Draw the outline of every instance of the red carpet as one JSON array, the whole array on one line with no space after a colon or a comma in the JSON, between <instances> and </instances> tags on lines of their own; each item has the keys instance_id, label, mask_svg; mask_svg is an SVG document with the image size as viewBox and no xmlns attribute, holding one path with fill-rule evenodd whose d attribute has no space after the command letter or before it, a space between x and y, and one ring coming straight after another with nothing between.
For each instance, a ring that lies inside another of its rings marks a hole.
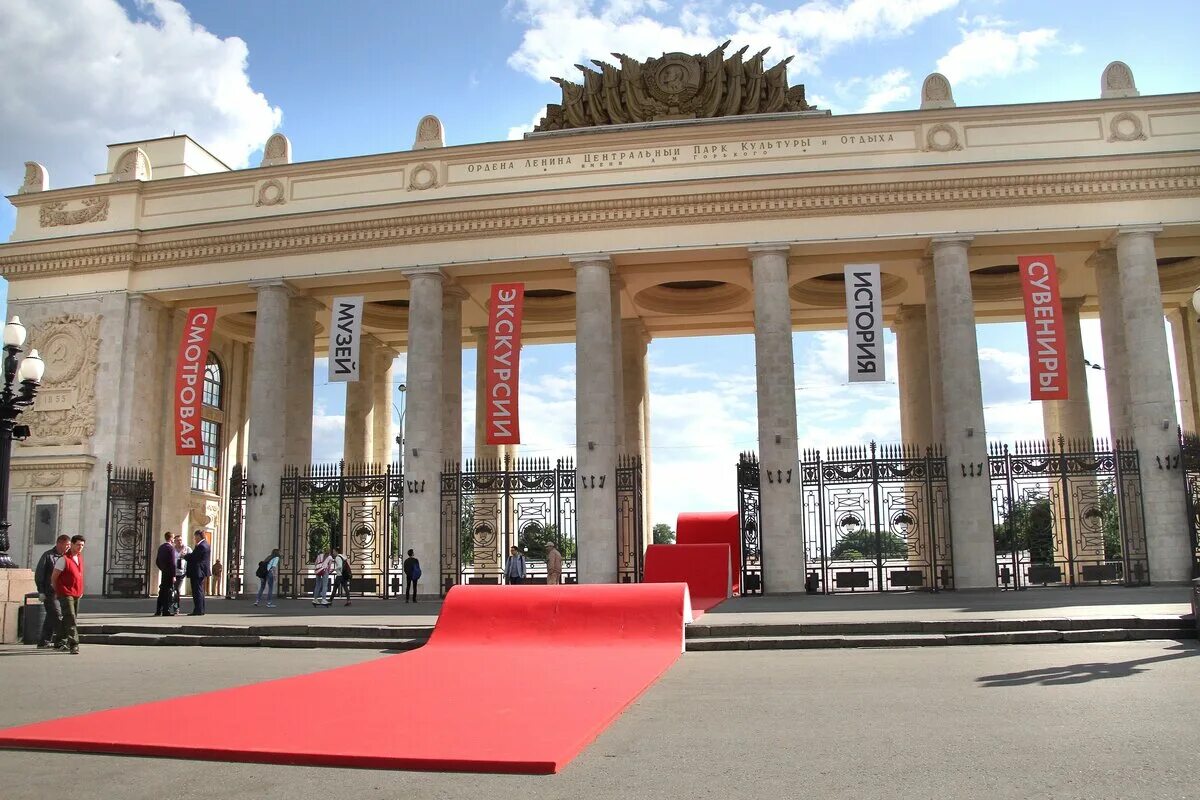
<instances>
[{"instance_id":1,"label":"red carpet","mask_svg":"<svg viewBox=\"0 0 1200 800\"><path fill-rule=\"evenodd\" d=\"M734 594L740 594L741 560L741 546L738 512L734 512L685 512L678 515L676 540L679 545L722 543L729 545L732 565L732 589Z\"/></svg>"},{"instance_id":2,"label":"red carpet","mask_svg":"<svg viewBox=\"0 0 1200 800\"><path fill-rule=\"evenodd\" d=\"M683 626L689 615L686 586L679 584L566 586L456 586L449 592L430 642L419 650L318 673L0 730L0 747L92 752L286 764L509 773L553 773L569 762L675 661L683 649Z\"/></svg>"},{"instance_id":3,"label":"red carpet","mask_svg":"<svg viewBox=\"0 0 1200 800\"><path fill-rule=\"evenodd\" d=\"M648 546L645 554L643 580L645 584L664 584L687 582L693 609L700 612L707 611L731 596L731 570L729 546L725 544L661 544Z\"/></svg>"}]
</instances>

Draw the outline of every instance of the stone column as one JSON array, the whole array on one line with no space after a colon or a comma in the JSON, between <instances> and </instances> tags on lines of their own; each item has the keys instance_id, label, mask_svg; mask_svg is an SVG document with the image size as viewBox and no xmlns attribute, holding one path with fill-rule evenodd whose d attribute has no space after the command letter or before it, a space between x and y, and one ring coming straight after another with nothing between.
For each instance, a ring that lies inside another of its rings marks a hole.
<instances>
[{"instance_id":1,"label":"stone column","mask_svg":"<svg viewBox=\"0 0 1200 800\"><path fill-rule=\"evenodd\" d=\"M314 383L315 315L320 305L308 297L295 297L290 304L288 338L288 382L289 388L286 406L288 450L286 456L289 464L302 468L312 461L313 391Z\"/></svg>"},{"instance_id":2,"label":"stone column","mask_svg":"<svg viewBox=\"0 0 1200 800\"><path fill-rule=\"evenodd\" d=\"M1065 341L1065 361L1068 379L1068 399L1042 401L1044 433L1047 440L1056 441L1061 435L1066 441L1068 449L1090 450L1093 446L1093 439L1087 381L1087 368L1084 361L1080 316L1083 298L1062 298Z\"/></svg>"},{"instance_id":3,"label":"stone column","mask_svg":"<svg viewBox=\"0 0 1200 800\"><path fill-rule=\"evenodd\" d=\"M935 442L933 431L932 398L928 344L928 330L925 306L906 305L898 309L893 325L897 341L898 373L901 426L901 439L905 444L916 445L923 451Z\"/></svg>"},{"instance_id":4,"label":"stone column","mask_svg":"<svg viewBox=\"0 0 1200 800\"><path fill-rule=\"evenodd\" d=\"M1131 440L1132 432L1127 375L1123 306L1117 268L1115 251L1111 249L1102 249L1093 254L1086 263L1093 268L1099 302L1103 355L1111 438L1114 442Z\"/></svg>"},{"instance_id":5,"label":"stone column","mask_svg":"<svg viewBox=\"0 0 1200 800\"><path fill-rule=\"evenodd\" d=\"M394 369L395 351L380 342L377 348L372 387L372 412L371 461L382 470L389 464L397 460L393 406L396 394L394 380Z\"/></svg>"},{"instance_id":6,"label":"stone column","mask_svg":"<svg viewBox=\"0 0 1200 800\"><path fill-rule=\"evenodd\" d=\"M929 389L930 428L933 444L942 445L945 440L945 422L942 412L942 372L941 351L933 265L932 260L927 258L923 262L920 269L925 291L925 323L927 340L926 361L928 367Z\"/></svg>"},{"instance_id":7,"label":"stone column","mask_svg":"<svg viewBox=\"0 0 1200 800\"><path fill-rule=\"evenodd\" d=\"M1190 305L1171 309L1167 314L1171 329L1176 372L1179 386L1181 430L1188 434L1200 433L1200 325L1197 321L1197 313Z\"/></svg>"},{"instance_id":8,"label":"stone column","mask_svg":"<svg viewBox=\"0 0 1200 800\"><path fill-rule=\"evenodd\" d=\"M576 376L577 487L576 491L578 564L578 574L580 583L614 583L617 579L615 473L618 445L615 382L613 314L612 305L612 261L607 255L598 254L570 259L576 271Z\"/></svg>"},{"instance_id":9,"label":"stone column","mask_svg":"<svg viewBox=\"0 0 1200 800\"><path fill-rule=\"evenodd\" d=\"M280 543L280 483L288 452L288 415L280 412L289 404L288 357L289 330L291 319L292 289L280 279L253 284L258 293L254 348L254 370L251 376L249 447L251 455L249 469L252 481L265 487L263 495L247 497L243 575L253 577L257 562ZM293 558L302 565L307 553L294 553Z\"/></svg>"},{"instance_id":10,"label":"stone column","mask_svg":"<svg viewBox=\"0 0 1200 800\"><path fill-rule=\"evenodd\" d=\"M1177 420L1153 237L1162 228L1145 226L1119 229L1116 238L1116 251L1125 340L1128 355L1126 370L1134 444L1138 449L1150 573L1150 579L1156 583L1183 583L1191 578L1192 557L1183 483L1178 470L1158 468L1154 457L1178 454Z\"/></svg>"},{"instance_id":11,"label":"stone column","mask_svg":"<svg viewBox=\"0 0 1200 800\"><path fill-rule=\"evenodd\" d=\"M347 464L364 464L371 461L373 444L373 425L375 368L378 358L377 347L372 336L363 335L360 342L359 363L359 380L345 383L345 413L343 458Z\"/></svg>"},{"instance_id":12,"label":"stone column","mask_svg":"<svg viewBox=\"0 0 1200 800\"><path fill-rule=\"evenodd\" d=\"M931 247L933 260L934 302L939 349L941 414L944 421L943 438L949 478L951 523L955 589L995 588L996 573L987 447L974 312L968 260L968 247L974 237L967 235L934 236Z\"/></svg>"},{"instance_id":13,"label":"stone column","mask_svg":"<svg viewBox=\"0 0 1200 800\"><path fill-rule=\"evenodd\" d=\"M647 353L649 336L644 324L640 319L629 319L622 322L621 343L622 347L623 399L623 419L626 453L640 456L642 463L642 478L641 483L643 546L651 541L649 489L648 483L649 457L647 438L649 415L647 371Z\"/></svg>"},{"instance_id":14,"label":"stone column","mask_svg":"<svg viewBox=\"0 0 1200 800\"><path fill-rule=\"evenodd\" d=\"M443 460L449 462L462 462L462 431L463 423L462 400L462 351L463 317L462 305L469 295L463 288L455 285L447 285L444 290L443 303L443 405L442 426ZM477 393L477 404L482 408L486 406L482 403L483 393ZM484 346L486 349L486 329L484 335Z\"/></svg>"},{"instance_id":15,"label":"stone column","mask_svg":"<svg viewBox=\"0 0 1200 800\"><path fill-rule=\"evenodd\" d=\"M421 588L426 594L441 593L458 577L448 573L454 565L441 563L440 478L442 466L442 402L443 274L437 268L418 268L405 271L410 287L407 376L407 396L404 464L406 487L416 487L411 491L406 490L404 517L404 549L413 549L422 566Z\"/></svg>"},{"instance_id":16,"label":"stone column","mask_svg":"<svg viewBox=\"0 0 1200 800\"><path fill-rule=\"evenodd\" d=\"M610 285L613 340L613 367L614 405L617 456L629 453L633 445L626 439L623 365L621 292L623 284L616 274L614 266Z\"/></svg>"},{"instance_id":17,"label":"stone column","mask_svg":"<svg viewBox=\"0 0 1200 800\"><path fill-rule=\"evenodd\" d=\"M803 542L795 389L792 318L790 305L788 263L789 248L787 244L770 244L750 248L755 305L755 339L758 429L760 468L763 479L760 486L760 515L764 593L803 592L805 583L805 556ZM766 479L768 471L778 476L774 483Z\"/></svg>"},{"instance_id":18,"label":"stone column","mask_svg":"<svg viewBox=\"0 0 1200 800\"><path fill-rule=\"evenodd\" d=\"M161 408L165 409L163 420L167 426L162 444L162 467L155 472L156 515L159 528L156 532L160 539L163 531L190 533L186 530L190 516L190 469L191 457L176 455L169 409L173 409L174 399L174 384L178 345L184 334L186 311L181 308L168 313L166 322L167 340L174 351L167 360L160 397Z\"/></svg>"},{"instance_id":19,"label":"stone column","mask_svg":"<svg viewBox=\"0 0 1200 800\"><path fill-rule=\"evenodd\" d=\"M491 465L502 464L506 449L504 445L488 444L486 436L486 392L488 335L486 327L472 327L471 332L475 338L476 354L476 385L474 461L479 468L490 469ZM476 525L473 545L474 557L473 566L475 575L483 579L499 581L502 572L504 545L503 537L505 522L500 512L496 514L493 525L498 529L492 532L488 526ZM476 507L502 507L503 499L498 493L476 497Z\"/></svg>"}]
</instances>

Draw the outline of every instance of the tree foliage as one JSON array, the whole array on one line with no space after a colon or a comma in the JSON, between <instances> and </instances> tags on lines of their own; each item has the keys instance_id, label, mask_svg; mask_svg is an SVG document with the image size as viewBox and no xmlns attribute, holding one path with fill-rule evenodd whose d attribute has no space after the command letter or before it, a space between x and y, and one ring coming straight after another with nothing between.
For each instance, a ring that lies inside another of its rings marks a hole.
<instances>
[{"instance_id":1,"label":"tree foliage","mask_svg":"<svg viewBox=\"0 0 1200 800\"><path fill-rule=\"evenodd\" d=\"M851 560L904 559L908 558L908 547L903 537L889 531L873 531L864 527L846 535L839 539L832 552L831 557L836 560Z\"/></svg>"},{"instance_id":2,"label":"tree foliage","mask_svg":"<svg viewBox=\"0 0 1200 800\"><path fill-rule=\"evenodd\" d=\"M517 546L527 559L538 560L545 560L549 543L555 543L564 561L574 560L576 556L576 544L574 539L560 536L557 524L543 525L531 524L522 530L518 538Z\"/></svg>"},{"instance_id":3,"label":"tree foliage","mask_svg":"<svg viewBox=\"0 0 1200 800\"><path fill-rule=\"evenodd\" d=\"M676 534L669 524L663 523L654 524L652 531L653 539L653 544L674 544L676 541Z\"/></svg>"},{"instance_id":4,"label":"tree foliage","mask_svg":"<svg viewBox=\"0 0 1200 800\"><path fill-rule=\"evenodd\" d=\"M1010 504L1000 523L994 525L994 539L996 551L1001 553L1027 551L1032 564L1053 564L1055 557L1055 541L1051 500L1046 497L1031 497Z\"/></svg>"},{"instance_id":5,"label":"tree foliage","mask_svg":"<svg viewBox=\"0 0 1200 800\"><path fill-rule=\"evenodd\" d=\"M308 506L306 530L307 534L307 560L312 563L319 553L327 551L329 546L342 546L342 510L339 497L335 493L314 497Z\"/></svg>"}]
</instances>

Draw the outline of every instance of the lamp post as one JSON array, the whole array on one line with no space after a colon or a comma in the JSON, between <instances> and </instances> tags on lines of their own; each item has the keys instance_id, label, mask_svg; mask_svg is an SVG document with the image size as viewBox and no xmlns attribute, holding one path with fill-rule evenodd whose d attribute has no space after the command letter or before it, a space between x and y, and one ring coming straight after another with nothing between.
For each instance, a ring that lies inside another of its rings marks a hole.
<instances>
[{"instance_id":1,"label":"lamp post","mask_svg":"<svg viewBox=\"0 0 1200 800\"><path fill-rule=\"evenodd\" d=\"M16 425L15 421L24 410L31 406L44 373L45 366L36 349L18 363L18 358L26 337L26 329L20 322L19 317L15 316L3 329L4 369L4 383L0 399L0 569L8 569L16 566L8 554L10 544L8 514L12 443L14 438L22 440L28 437L29 430L27 425ZM21 385L14 392L14 381Z\"/></svg>"},{"instance_id":2,"label":"lamp post","mask_svg":"<svg viewBox=\"0 0 1200 800\"><path fill-rule=\"evenodd\" d=\"M404 429L406 405L405 406L406 392L406 384L402 382L398 385L397 389L400 394L400 405L397 410L395 403L393 406L396 411L399 418L399 424L398 433L395 439L399 451L398 462L401 467L401 471L403 474L404 442Z\"/></svg>"}]
</instances>

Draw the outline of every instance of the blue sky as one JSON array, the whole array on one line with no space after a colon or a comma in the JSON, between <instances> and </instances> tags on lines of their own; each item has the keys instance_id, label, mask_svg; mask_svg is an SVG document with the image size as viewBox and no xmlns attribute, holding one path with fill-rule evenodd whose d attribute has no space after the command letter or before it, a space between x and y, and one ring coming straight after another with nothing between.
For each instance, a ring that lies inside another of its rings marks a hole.
<instances>
[{"instance_id":1,"label":"blue sky","mask_svg":"<svg viewBox=\"0 0 1200 800\"><path fill-rule=\"evenodd\" d=\"M942 0L866 0L740 4L654 0L529 0L442 3L300 0L147 0L3 0L0 14L0 186L14 192L27 159L47 165L53 188L88 183L103 169L107 143L186 132L237 168L258 163L260 145L276 129L289 135L298 161L408 149L419 117L432 112L443 120L449 145L518 137L559 93L548 77L572 75L571 65L618 50L643 59L668 50L705 51L726 38L755 49L772 46L767 62L791 55L789 78L806 85L809 100L838 114L914 108L924 76L935 69L950 76L958 105L983 105L1096 97L1102 68L1115 58L1128 62L1143 94L1195 91L1200 70L1200 4L1194 2ZM753 339L744 337L657 340L650 344L655 521L673 522L678 511L734 507L732 461L739 450L754 448ZM850 387L845 382L844 333L796 335L798 417L804 446L897 440L900 425L895 383ZM573 445L574 383L571 345L526 347L522 375L525 453L570 454ZM1040 410L1028 397L1024 333L1020 325L984 325L978 331L989 437L1008 440L1040 435ZM333 460L341 447L342 388L327 386L322 364L317 368L315 457ZM471 442L475 353L464 352L465 437ZM1088 374L1097 432L1106 429L1102 372ZM1100 361L1098 324L1085 321L1085 351ZM13 223L12 208L0 203L0 236L7 238ZM895 375L894 340L888 335L889 374Z\"/></svg>"}]
</instances>

